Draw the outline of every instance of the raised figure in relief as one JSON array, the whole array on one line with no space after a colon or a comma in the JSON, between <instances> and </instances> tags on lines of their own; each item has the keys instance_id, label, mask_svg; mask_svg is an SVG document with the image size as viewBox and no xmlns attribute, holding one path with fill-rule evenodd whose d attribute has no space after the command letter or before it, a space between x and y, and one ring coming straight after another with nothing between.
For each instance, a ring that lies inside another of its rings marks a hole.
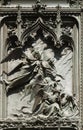
<instances>
[{"instance_id":1,"label":"raised figure in relief","mask_svg":"<svg viewBox=\"0 0 83 130\"><path fill-rule=\"evenodd\" d=\"M37 38L37 33L33 38L31 35L27 37L28 40L22 44L20 41L18 45L17 43L16 46L11 48L10 50L10 45L8 48L8 55L3 58L1 62L1 63L17 61L19 58L20 62L20 63L15 66L11 71L7 73L8 78L10 78L12 75L17 74L17 76L12 79L2 79L1 83L4 83L6 88L7 96L10 97L10 95L13 95L13 93L18 92L18 94L21 90L22 95L20 99L21 102L25 100L27 97L27 105L21 106L21 108L16 110L21 113L22 113L24 117L30 117L32 116L44 118L50 118L51 116L56 117L67 117L65 116L71 117L74 115L79 113L78 112L77 106L73 97L74 96L68 95L67 95L65 91L64 92L65 86L62 85L61 80L65 80L63 74L62 76L62 72L60 73L59 74L57 69L59 67L61 60L65 66L64 57L66 57L66 54L63 55L63 59L61 59L62 57L61 53L67 47L67 43L66 45L63 44L64 47L59 48L55 48L57 47L49 44L48 43L47 36L48 38L49 34L45 34L45 36L40 37L39 33ZM71 56L68 52L67 58L68 56L68 61L72 60L71 59ZM29 41L29 45L28 43ZM58 59L57 57L58 55Z\"/></svg>"}]
</instances>

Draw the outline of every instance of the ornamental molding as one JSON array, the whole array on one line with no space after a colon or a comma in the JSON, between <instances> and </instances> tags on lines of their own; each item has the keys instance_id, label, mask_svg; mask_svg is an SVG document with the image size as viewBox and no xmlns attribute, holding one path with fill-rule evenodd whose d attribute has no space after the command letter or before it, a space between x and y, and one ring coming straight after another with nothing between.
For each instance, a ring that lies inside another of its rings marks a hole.
<instances>
[{"instance_id":1,"label":"ornamental molding","mask_svg":"<svg viewBox=\"0 0 83 130\"><path fill-rule=\"evenodd\" d=\"M3 127L3 129L12 128L34 128L32 129L36 128L40 128L42 129L49 128L68 128L76 130L79 128L79 122L74 120L71 120L71 121L63 119L64 120L58 120L54 122L55 121L51 119L47 121L48 120L44 120L44 121L40 119L33 119L33 121L28 120L26 121L18 121L20 120L16 121L11 121L13 120L5 121L0 121L0 126L1 130Z\"/></svg>"},{"instance_id":2,"label":"ornamental molding","mask_svg":"<svg viewBox=\"0 0 83 130\"><path fill-rule=\"evenodd\" d=\"M16 7L10 6L12 7L8 6L10 7L6 6L8 7L3 6L1 7L0 8L0 14L4 14L4 15L12 13L13 14L18 12L18 6ZM69 13L76 14L74 13L80 14L83 9L81 8L67 8L61 7L60 11L61 9L61 13ZM33 8L29 7L24 7L20 6L21 9L19 10L23 13L22 14L28 13L30 15L35 14L36 16L37 12L35 12L34 13ZM51 8L53 7L46 7L46 9L41 13L46 14L50 14L48 13L53 14L54 12L54 15L57 11L57 6L55 7Z\"/></svg>"}]
</instances>

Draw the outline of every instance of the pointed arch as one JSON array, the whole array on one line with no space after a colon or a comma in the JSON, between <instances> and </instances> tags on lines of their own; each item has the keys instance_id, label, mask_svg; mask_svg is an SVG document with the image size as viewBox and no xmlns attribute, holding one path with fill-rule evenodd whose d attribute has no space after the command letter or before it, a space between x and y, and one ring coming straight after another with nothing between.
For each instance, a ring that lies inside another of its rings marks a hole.
<instances>
[{"instance_id":1,"label":"pointed arch","mask_svg":"<svg viewBox=\"0 0 83 130\"><path fill-rule=\"evenodd\" d=\"M57 40L57 36L54 31L44 24L43 20L41 19L43 18L38 18L34 24L23 32L21 36L21 40L22 42L24 38L25 40L26 35L27 35L31 32L38 28L41 28L45 31L50 33L54 40L54 42L55 44Z\"/></svg>"}]
</instances>

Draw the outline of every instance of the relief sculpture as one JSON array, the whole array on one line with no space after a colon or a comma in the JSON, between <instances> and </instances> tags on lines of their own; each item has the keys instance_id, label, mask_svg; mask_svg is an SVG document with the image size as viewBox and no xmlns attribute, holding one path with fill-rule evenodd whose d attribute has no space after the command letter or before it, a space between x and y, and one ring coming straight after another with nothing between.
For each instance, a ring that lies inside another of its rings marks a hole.
<instances>
[{"instance_id":1,"label":"relief sculpture","mask_svg":"<svg viewBox=\"0 0 83 130\"><path fill-rule=\"evenodd\" d=\"M6 46L8 53L2 60L1 63L2 64L6 62L8 63L8 72L3 71L7 76L6 80L3 76L0 82L0 83L5 85L6 94L8 99L8 118L23 119L30 119L37 118L46 119L51 117L54 118L73 118L78 117L79 112L78 105L75 95L72 94L72 81L73 61L72 63L73 57L73 40L71 36L70 35L70 31L71 29L67 27L63 29L58 40L57 39L57 34L55 40L54 37L53 38L51 31L45 30L42 26L40 23L37 28L25 35L23 41L19 41L18 38L15 34L9 34L9 38L7 39ZM14 38L14 42L12 42L12 38Z\"/></svg>"}]
</instances>

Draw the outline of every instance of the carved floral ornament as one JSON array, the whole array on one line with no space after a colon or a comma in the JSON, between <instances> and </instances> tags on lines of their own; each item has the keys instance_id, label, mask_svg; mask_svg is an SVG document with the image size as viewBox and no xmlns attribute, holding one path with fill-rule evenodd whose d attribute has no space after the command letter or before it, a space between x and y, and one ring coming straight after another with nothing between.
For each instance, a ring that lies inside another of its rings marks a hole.
<instances>
[{"instance_id":1,"label":"carved floral ornament","mask_svg":"<svg viewBox=\"0 0 83 130\"><path fill-rule=\"evenodd\" d=\"M2 59L1 64L5 63L6 61L8 64L8 72L2 71L7 75L7 79L6 80L3 76L0 82L0 83L5 85L7 99L8 99L8 115L7 119L12 120L10 122L17 120L26 121L25 126L26 128L30 126L30 127L37 122L39 126L43 126L45 125L44 121L46 122L46 126L50 125L51 126L56 126L58 123L53 124L54 120L60 122L63 120L67 121L66 126L68 125L68 119L71 120L76 119L76 121L78 120L79 116L79 112L78 103L76 99L75 94L73 95L71 91L71 93L67 93L68 88L72 88L72 75L73 65L72 60L74 48L74 41L72 37L72 28L68 26L64 27L61 19L60 10L58 10L57 13L54 30L51 25L48 21L49 27L46 23L41 17L37 18L36 22L29 26L28 25L26 29L23 30L20 40L14 30L10 31L9 32L6 42L7 55ZM13 123L9 124L5 121L5 126L8 127L8 125L13 128ZM77 127L75 122L73 125L71 122L70 126L73 127ZM24 125L17 122L17 123L14 124L17 126L20 124L23 128ZM40 5L40 8L36 7L38 12L42 7ZM62 125L64 125L65 127L65 125L62 121ZM4 124L2 124L3 126L4 128ZM39 6L39 2L38 5L36 6ZM15 100L18 99L18 101ZM51 122L52 119L53 122ZM18 102L18 107L17 105ZM47 122L49 121L50 123Z\"/></svg>"}]
</instances>

